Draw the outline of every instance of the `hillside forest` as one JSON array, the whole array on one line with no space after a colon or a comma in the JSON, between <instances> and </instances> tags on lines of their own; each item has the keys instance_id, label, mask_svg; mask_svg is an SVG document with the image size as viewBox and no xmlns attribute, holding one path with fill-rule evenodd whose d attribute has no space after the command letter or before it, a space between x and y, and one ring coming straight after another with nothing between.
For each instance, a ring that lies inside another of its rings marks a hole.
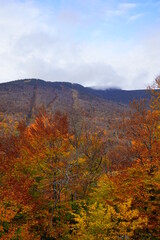
<instances>
[{"instance_id":1,"label":"hillside forest","mask_svg":"<svg viewBox=\"0 0 160 240\"><path fill-rule=\"evenodd\" d=\"M134 101L120 117L114 119L102 124L95 124L102 120L97 118L95 123L90 124L80 111L71 116L63 112L50 113L42 107L29 124L24 118L17 122L12 119L5 121L1 121L0 130L0 239L23 240L51 240L64 239L90 240L145 239L156 240L160 239L160 172L159 168L160 154L160 93L154 89L160 88L160 78L157 78L152 88L152 97L148 106L144 101ZM0 117L3 119L3 112Z\"/></svg>"}]
</instances>

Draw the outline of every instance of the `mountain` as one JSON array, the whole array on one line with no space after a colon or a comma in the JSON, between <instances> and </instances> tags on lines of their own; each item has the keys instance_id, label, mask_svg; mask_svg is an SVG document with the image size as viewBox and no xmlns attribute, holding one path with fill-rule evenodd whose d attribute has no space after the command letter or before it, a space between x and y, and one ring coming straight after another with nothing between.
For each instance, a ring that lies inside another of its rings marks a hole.
<instances>
[{"instance_id":1,"label":"mountain","mask_svg":"<svg viewBox=\"0 0 160 240\"><path fill-rule=\"evenodd\" d=\"M89 115L87 116L101 117L105 118L107 116L113 117L113 115L120 113L126 108L130 101L134 99L138 100L145 98L149 99L150 97L149 91L143 90L138 90L128 91L117 89L98 90L87 87L83 87L82 85L65 82L47 82L43 80L37 79L24 79L0 84L0 112L6 115L10 115L25 116L29 120L37 111L43 105L48 111L53 112L58 110L64 112L70 113L74 110L84 112Z\"/></svg>"}]
</instances>

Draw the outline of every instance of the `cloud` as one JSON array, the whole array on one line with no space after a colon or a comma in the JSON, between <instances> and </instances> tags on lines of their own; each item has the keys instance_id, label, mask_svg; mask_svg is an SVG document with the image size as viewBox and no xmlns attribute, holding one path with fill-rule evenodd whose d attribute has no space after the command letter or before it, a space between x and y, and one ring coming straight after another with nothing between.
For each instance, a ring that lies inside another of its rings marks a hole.
<instances>
[{"instance_id":1,"label":"cloud","mask_svg":"<svg viewBox=\"0 0 160 240\"><path fill-rule=\"evenodd\" d=\"M125 12L122 10L116 9L118 10L107 10L106 13L106 17L110 17L108 18L112 17L123 16Z\"/></svg>"},{"instance_id":2,"label":"cloud","mask_svg":"<svg viewBox=\"0 0 160 240\"><path fill-rule=\"evenodd\" d=\"M122 3L120 4L119 5L119 9L124 10L122 11L127 11L135 8L139 5L136 3Z\"/></svg>"},{"instance_id":3,"label":"cloud","mask_svg":"<svg viewBox=\"0 0 160 240\"><path fill-rule=\"evenodd\" d=\"M139 6L137 5L139 4L133 3L121 3L117 5L117 6L110 10L107 10L106 13L108 17L115 17L124 16L129 12Z\"/></svg>"},{"instance_id":4,"label":"cloud","mask_svg":"<svg viewBox=\"0 0 160 240\"><path fill-rule=\"evenodd\" d=\"M42 59L37 58L36 61L29 61L25 62L25 66L26 72L32 72L32 76L36 76L38 71L41 65L42 69L43 70L39 73L40 78L44 79L44 75L46 80L53 81L68 81L74 83L79 83L85 86L89 86L102 88L104 87L106 88L116 86L122 87L122 83L123 79L117 73L110 65L102 63L80 63L73 67L70 63L67 67L66 67L58 65L59 66L53 66L49 65ZM113 84L113 80L114 78L114 82Z\"/></svg>"},{"instance_id":5,"label":"cloud","mask_svg":"<svg viewBox=\"0 0 160 240\"><path fill-rule=\"evenodd\" d=\"M99 17L93 19L95 7L98 12L96 16L100 16L104 9L113 9L115 16L136 8L135 4L116 4L117 8L115 10L108 5L104 7L101 0L99 5L96 0L89 13L93 15L88 17L86 12L82 11L86 8L87 0L80 11L77 7L72 7L66 9L63 7L58 11L54 5L40 5L35 1L2 1L0 12L0 64L1 68L0 75L0 81L3 82L10 80L26 78L39 78L52 81L67 81L76 82L88 86L110 87L115 86L125 89L143 88L152 82L153 78L159 73L160 51L159 47L160 43L160 32L150 34L150 28L145 36L141 36L140 40L121 38L123 39L108 37L105 35L108 30L107 21ZM132 21L139 17L135 15L130 16ZM110 27L115 29L115 24Z\"/></svg>"},{"instance_id":6,"label":"cloud","mask_svg":"<svg viewBox=\"0 0 160 240\"><path fill-rule=\"evenodd\" d=\"M79 20L80 20L79 18L79 14L77 12L69 10L62 10L59 15L59 20L63 22L65 24L70 24L74 26L74 25L78 24Z\"/></svg>"},{"instance_id":7,"label":"cloud","mask_svg":"<svg viewBox=\"0 0 160 240\"><path fill-rule=\"evenodd\" d=\"M145 13L141 13L139 14L133 15L129 17L129 21L135 21L141 18L145 15Z\"/></svg>"}]
</instances>

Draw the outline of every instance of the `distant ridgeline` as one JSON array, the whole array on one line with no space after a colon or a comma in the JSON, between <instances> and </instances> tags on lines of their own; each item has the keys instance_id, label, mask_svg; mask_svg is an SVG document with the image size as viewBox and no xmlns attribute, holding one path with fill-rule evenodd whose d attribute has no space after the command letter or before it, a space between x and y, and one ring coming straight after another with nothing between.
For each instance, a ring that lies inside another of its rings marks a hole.
<instances>
[{"instance_id":1,"label":"distant ridgeline","mask_svg":"<svg viewBox=\"0 0 160 240\"><path fill-rule=\"evenodd\" d=\"M63 112L70 112L71 109L80 109L92 114L93 112L97 115L105 111L107 115L115 112L123 110L129 102L134 100L134 99L138 100L146 98L148 100L150 97L150 90L135 90L129 91L117 89L98 90L77 84L73 84L68 82L47 82L43 80L37 79L24 79L0 84L0 112L8 114L17 114L19 113L27 115L30 118L35 111L40 107L43 106L47 109L52 112L59 110Z\"/></svg>"},{"instance_id":2,"label":"distant ridgeline","mask_svg":"<svg viewBox=\"0 0 160 240\"><path fill-rule=\"evenodd\" d=\"M123 90L115 88L111 88L103 90L99 90L88 87L85 87L79 84L66 82L48 82L43 80L37 79L26 79L22 80L18 80L10 82L0 84L0 92L4 94L6 90L7 91L13 92L19 90L24 91L28 89L37 88L42 88L46 90L50 88L54 90L55 89L60 90L65 89L69 91L70 90L75 90L81 95L86 95L94 97L98 97L105 100L114 101L118 103L129 104L129 102L135 100L133 99L139 100L144 98L149 99L150 97L150 91L148 90Z\"/></svg>"}]
</instances>

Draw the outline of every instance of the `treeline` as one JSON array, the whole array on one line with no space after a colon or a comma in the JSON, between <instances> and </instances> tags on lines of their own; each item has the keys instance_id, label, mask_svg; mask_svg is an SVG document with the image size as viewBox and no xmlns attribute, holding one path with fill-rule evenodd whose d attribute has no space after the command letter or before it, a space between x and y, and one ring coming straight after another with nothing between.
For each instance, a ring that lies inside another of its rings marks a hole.
<instances>
[{"instance_id":1,"label":"treeline","mask_svg":"<svg viewBox=\"0 0 160 240\"><path fill-rule=\"evenodd\" d=\"M7 127L2 125L0 137L0 239L26 240L77 239L87 240L108 239L159 239L160 225L159 209L160 195L160 173L159 169L160 153L160 95L156 91L151 101L150 108L146 108L142 102L132 104L131 112L120 118L117 123L111 124L109 130L99 129L90 129L82 119L71 117L57 113L53 115L41 110L33 122L28 127L25 122L18 123L13 131L8 131ZM160 80L156 79L156 87L160 87Z\"/></svg>"}]
</instances>

